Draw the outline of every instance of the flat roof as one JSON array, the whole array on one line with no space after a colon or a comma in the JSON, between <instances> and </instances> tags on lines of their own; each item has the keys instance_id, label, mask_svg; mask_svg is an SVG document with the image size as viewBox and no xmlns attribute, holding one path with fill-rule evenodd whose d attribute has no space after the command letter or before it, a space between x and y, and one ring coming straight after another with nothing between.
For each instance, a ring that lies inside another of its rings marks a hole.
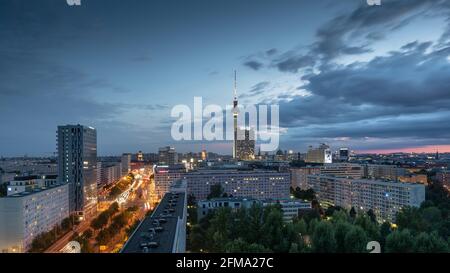
<instances>
[{"instance_id":1,"label":"flat roof","mask_svg":"<svg viewBox=\"0 0 450 273\"><path fill-rule=\"evenodd\" d=\"M42 187L38 187L31 190L33 191L27 191L21 192L6 196L0 198L18 198L23 197L37 193L52 189L63 186L68 185L66 182L66 184L62 183L64 184L56 184L48 186Z\"/></svg>"},{"instance_id":2,"label":"flat roof","mask_svg":"<svg viewBox=\"0 0 450 273\"><path fill-rule=\"evenodd\" d=\"M148 246L148 253L172 253L173 246L175 238L178 219L183 217L184 210L185 196L183 193L170 192L165 194L160 203L152 214L144 219L131 236L121 251L123 253L143 253L143 247L140 245L144 243L155 242L159 245L153 248ZM148 230L159 226L162 227L163 231L153 233ZM162 222L159 224L154 223L154 221L161 218L166 219L166 222ZM173 212L168 211L168 209L173 209ZM170 217L166 215L170 213Z\"/></svg>"}]
</instances>

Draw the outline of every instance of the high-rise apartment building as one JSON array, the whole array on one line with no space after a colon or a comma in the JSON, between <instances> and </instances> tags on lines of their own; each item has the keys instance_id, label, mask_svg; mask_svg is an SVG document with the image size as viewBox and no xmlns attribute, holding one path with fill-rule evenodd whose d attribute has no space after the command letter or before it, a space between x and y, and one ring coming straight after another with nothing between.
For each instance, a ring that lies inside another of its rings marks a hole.
<instances>
[{"instance_id":1,"label":"high-rise apartment building","mask_svg":"<svg viewBox=\"0 0 450 273\"><path fill-rule=\"evenodd\" d=\"M291 173L291 187L294 189L299 188L302 190L306 190L310 188L310 187L307 182L308 182L307 179L308 175L316 174L320 174L320 167L316 166L306 166L308 167L292 168L290 169Z\"/></svg>"},{"instance_id":2,"label":"high-rise apartment building","mask_svg":"<svg viewBox=\"0 0 450 273\"><path fill-rule=\"evenodd\" d=\"M117 162L103 162L99 161L97 164L97 185L100 187L111 184L115 182L119 181L122 176L122 164Z\"/></svg>"},{"instance_id":3,"label":"high-rise apartment building","mask_svg":"<svg viewBox=\"0 0 450 273\"><path fill-rule=\"evenodd\" d=\"M166 146L167 147L163 147L159 148L159 165L170 165L168 166L174 165L178 163L178 155L176 152L174 147Z\"/></svg>"},{"instance_id":4,"label":"high-rise apartment building","mask_svg":"<svg viewBox=\"0 0 450 273\"><path fill-rule=\"evenodd\" d=\"M343 147L339 149L339 160L342 161L348 161L350 155L349 150L348 148L344 147Z\"/></svg>"},{"instance_id":5,"label":"high-rise apartment building","mask_svg":"<svg viewBox=\"0 0 450 273\"><path fill-rule=\"evenodd\" d=\"M174 181L178 180L184 176L186 172L186 169L184 165L178 164L179 165L163 166L156 166L154 169L154 176L155 190L156 196L160 199L167 193L171 186Z\"/></svg>"},{"instance_id":6,"label":"high-rise apartment building","mask_svg":"<svg viewBox=\"0 0 450 273\"><path fill-rule=\"evenodd\" d=\"M332 163L332 154L329 146L325 144L321 144L318 148L314 148L310 146L306 155L305 162L312 163Z\"/></svg>"},{"instance_id":7,"label":"high-rise apartment building","mask_svg":"<svg viewBox=\"0 0 450 273\"><path fill-rule=\"evenodd\" d=\"M127 175L131 170L131 154L129 153L124 153L121 158L122 170L122 175Z\"/></svg>"},{"instance_id":8,"label":"high-rise apartment building","mask_svg":"<svg viewBox=\"0 0 450 273\"><path fill-rule=\"evenodd\" d=\"M251 129L239 129L237 130L236 151L236 158L240 160L254 160L255 158L255 134L254 130L250 128Z\"/></svg>"},{"instance_id":9,"label":"high-rise apartment building","mask_svg":"<svg viewBox=\"0 0 450 273\"><path fill-rule=\"evenodd\" d=\"M368 178L380 179L397 180L400 176L404 176L406 173L406 169L399 167L395 165L385 165L367 164L365 167L365 172L364 176Z\"/></svg>"},{"instance_id":10,"label":"high-rise apartment building","mask_svg":"<svg viewBox=\"0 0 450 273\"><path fill-rule=\"evenodd\" d=\"M34 238L41 233L49 231L57 225L61 223L61 221L69 216L69 184L54 184L33 188L29 187L20 192L16 193L0 198L0 253L7 252L25 252L29 249Z\"/></svg>"},{"instance_id":11,"label":"high-rise apartment building","mask_svg":"<svg viewBox=\"0 0 450 273\"><path fill-rule=\"evenodd\" d=\"M81 215L88 215L96 209L97 199L97 176L96 172L97 164L97 134L95 128L79 125L67 125L63 126L58 126L57 137L58 163L58 176L61 182L69 184L69 207L71 213L76 212Z\"/></svg>"},{"instance_id":12,"label":"high-rise apartment building","mask_svg":"<svg viewBox=\"0 0 450 273\"><path fill-rule=\"evenodd\" d=\"M352 207L358 210L367 211L372 209L379 219L377 220L387 220L395 222L396 215L404 206L419 207L425 199L425 186L421 184L406 183L390 181L362 179L340 178L332 176L318 175L308 175L308 183L315 192L318 199L322 204L339 206L348 209Z\"/></svg>"},{"instance_id":13,"label":"high-rise apartment building","mask_svg":"<svg viewBox=\"0 0 450 273\"><path fill-rule=\"evenodd\" d=\"M275 171L259 169L251 170L247 170L229 169L226 168L222 169L200 169L184 174L187 181L188 193L194 195L197 200L206 199L213 185L220 184L227 195L235 197L249 197L261 200L264 199L280 199L289 198L290 194L290 173L286 171Z\"/></svg>"}]
</instances>

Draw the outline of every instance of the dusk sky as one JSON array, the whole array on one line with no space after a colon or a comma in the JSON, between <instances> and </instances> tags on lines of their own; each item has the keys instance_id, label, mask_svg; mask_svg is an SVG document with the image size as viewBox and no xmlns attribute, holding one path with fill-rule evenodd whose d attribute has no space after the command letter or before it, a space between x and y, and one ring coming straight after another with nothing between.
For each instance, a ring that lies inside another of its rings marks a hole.
<instances>
[{"instance_id":1,"label":"dusk sky","mask_svg":"<svg viewBox=\"0 0 450 273\"><path fill-rule=\"evenodd\" d=\"M359 152L372 151L450 151L450 0L382 0L382 6L368 6L365 0L328 1L306 0L128 0L81 0L81 6L68 6L65 0L1 0L0 8L0 156L51 155L56 151L56 125L79 124L96 127L98 134L98 155L112 155L135 151L156 152L158 147L172 144L180 152L199 151L203 143L208 151L231 154L231 143L181 142L172 141L170 130L173 120L170 116L171 108L178 104L192 105L194 96L202 96L205 104L231 105L233 97L233 70L237 69L239 102L243 104L276 103L280 104L281 148L305 152L308 146L326 142L334 149L344 146Z\"/></svg>"}]
</instances>

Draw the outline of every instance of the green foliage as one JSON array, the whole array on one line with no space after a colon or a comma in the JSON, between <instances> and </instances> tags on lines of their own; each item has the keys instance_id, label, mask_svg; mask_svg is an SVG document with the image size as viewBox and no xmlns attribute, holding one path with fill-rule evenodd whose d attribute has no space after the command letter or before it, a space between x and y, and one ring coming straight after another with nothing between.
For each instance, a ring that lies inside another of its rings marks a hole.
<instances>
[{"instance_id":1,"label":"green foliage","mask_svg":"<svg viewBox=\"0 0 450 273\"><path fill-rule=\"evenodd\" d=\"M210 193L208 194L207 199L218 198L223 196L224 192L224 190L221 184L219 183L215 184L210 186Z\"/></svg>"},{"instance_id":2,"label":"green foliage","mask_svg":"<svg viewBox=\"0 0 450 273\"><path fill-rule=\"evenodd\" d=\"M348 232L346 234L344 238L344 252L349 253L357 253L366 252L366 248L367 244L369 241L363 228L359 226L352 226Z\"/></svg>"},{"instance_id":3,"label":"green foliage","mask_svg":"<svg viewBox=\"0 0 450 273\"><path fill-rule=\"evenodd\" d=\"M428 234L424 232L423 232L419 234L415 240L414 245L414 252L421 253L448 253L448 250L449 251L447 242L440 237L434 232L430 234Z\"/></svg>"},{"instance_id":4,"label":"green foliage","mask_svg":"<svg viewBox=\"0 0 450 273\"><path fill-rule=\"evenodd\" d=\"M91 227L96 230L97 230L101 229L107 225L111 217L119 211L119 206L117 202L112 203L109 208L101 213L94 219L91 222Z\"/></svg>"},{"instance_id":5,"label":"green foliage","mask_svg":"<svg viewBox=\"0 0 450 273\"><path fill-rule=\"evenodd\" d=\"M63 219L60 225L55 226L53 229L47 232L44 232L36 236L33 240L30 248L27 252L38 253L43 252L46 250L60 238L72 229L73 225L70 217Z\"/></svg>"},{"instance_id":6,"label":"green foliage","mask_svg":"<svg viewBox=\"0 0 450 273\"><path fill-rule=\"evenodd\" d=\"M412 252L413 247L414 243L414 240L409 230L405 229L401 231L395 231L386 237L386 246L385 248L386 252L391 253L407 253Z\"/></svg>"},{"instance_id":7,"label":"green foliage","mask_svg":"<svg viewBox=\"0 0 450 273\"><path fill-rule=\"evenodd\" d=\"M113 186L110 191L109 195L111 199L114 199L126 190L131 184L131 183L133 180L132 176L130 176L126 179L122 179Z\"/></svg>"},{"instance_id":8,"label":"green foliage","mask_svg":"<svg viewBox=\"0 0 450 273\"><path fill-rule=\"evenodd\" d=\"M312 247L314 252L319 253L332 253L336 251L337 247L333 226L330 222L321 221L317 225L314 230L312 237Z\"/></svg>"},{"instance_id":9,"label":"green foliage","mask_svg":"<svg viewBox=\"0 0 450 273\"><path fill-rule=\"evenodd\" d=\"M3 197L7 195L7 183L2 183L4 184L0 184L0 197Z\"/></svg>"},{"instance_id":10,"label":"green foliage","mask_svg":"<svg viewBox=\"0 0 450 273\"><path fill-rule=\"evenodd\" d=\"M248 209L231 210L230 208L221 208L208 214L191 228L188 238L188 248L193 252L231 252L235 253L268 252L286 253L323 252L354 253L367 252L366 247L369 241L379 241L383 252L394 253L423 252L449 252L449 246L450 222L447 209L449 201L448 196L443 194L442 190L436 187L429 189L433 192L426 194L434 199L427 200L420 208L403 208L397 216L396 227L389 222L379 223L374 211L358 212L353 208L349 211L336 207L328 208L325 213L320 214L320 208L304 211L291 222L283 222L282 212L279 205L263 207L259 205L254 205Z\"/></svg>"},{"instance_id":11,"label":"green foliage","mask_svg":"<svg viewBox=\"0 0 450 273\"><path fill-rule=\"evenodd\" d=\"M311 201L315 198L315 194L313 189L301 190L298 186L295 190L291 188L291 192L295 198L303 200L306 200Z\"/></svg>"}]
</instances>

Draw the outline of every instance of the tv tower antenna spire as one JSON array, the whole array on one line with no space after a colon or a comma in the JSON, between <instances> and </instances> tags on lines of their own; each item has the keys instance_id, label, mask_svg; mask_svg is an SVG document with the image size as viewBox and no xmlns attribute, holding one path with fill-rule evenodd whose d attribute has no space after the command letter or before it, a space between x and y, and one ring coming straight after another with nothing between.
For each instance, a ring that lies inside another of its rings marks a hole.
<instances>
[{"instance_id":1,"label":"tv tower antenna spire","mask_svg":"<svg viewBox=\"0 0 450 273\"><path fill-rule=\"evenodd\" d=\"M234 97L237 98L237 79L236 70L234 70Z\"/></svg>"}]
</instances>

